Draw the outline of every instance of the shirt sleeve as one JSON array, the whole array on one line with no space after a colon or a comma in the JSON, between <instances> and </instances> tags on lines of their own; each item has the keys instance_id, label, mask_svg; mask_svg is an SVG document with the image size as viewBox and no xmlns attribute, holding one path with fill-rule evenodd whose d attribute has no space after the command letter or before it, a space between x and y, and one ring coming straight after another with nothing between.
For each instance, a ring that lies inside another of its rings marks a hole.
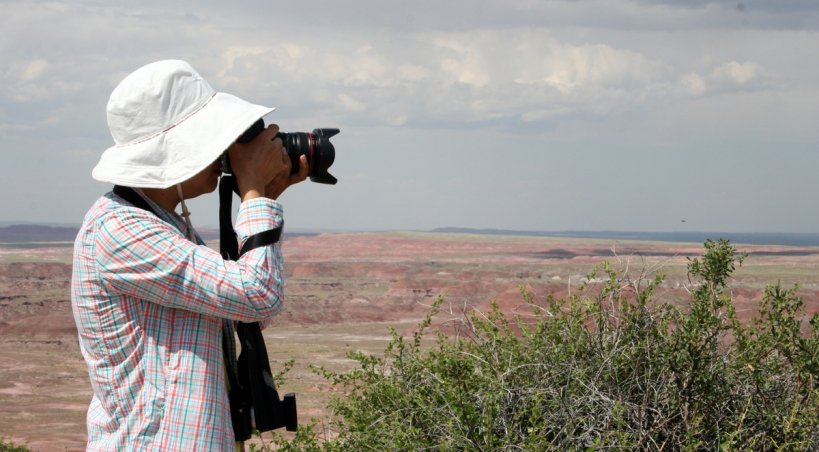
<instances>
[{"instance_id":1,"label":"shirt sleeve","mask_svg":"<svg viewBox=\"0 0 819 452\"><path fill-rule=\"evenodd\" d=\"M169 307L188 310L215 317L248 322L265 321L282 309L283 263L280 244L261 247L248 252L237 261L226 260L217 252L203 245L196 245L185 238L169 224L142 209L125 206L112 211L97 222L96 257L102 285L108 291L137 298ZM253 234L277 227L282 221L282 209L278 202L265 198L258 198L241 204L237 216L235 228L241 245Z\"/></svg>"}]
</instances>

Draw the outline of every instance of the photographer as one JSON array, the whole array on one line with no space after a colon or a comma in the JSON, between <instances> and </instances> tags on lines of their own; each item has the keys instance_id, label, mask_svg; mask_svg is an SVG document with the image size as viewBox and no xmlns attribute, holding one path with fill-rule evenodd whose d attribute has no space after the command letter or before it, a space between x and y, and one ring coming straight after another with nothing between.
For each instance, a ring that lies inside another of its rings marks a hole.
<instances>
[{"instance_id":1,"label":"photographer","mask_svg":"<svg viewBox=\"0 0 819 452\"><path fill-rule=\"evenodd\" d=\"M174 59L148 64L129 75L113 90L107 106L108 125L116 144L104 152L92 175L97 180L114 184L116 189L97 200L88 212L75 242L71 291L72 306L82 352L88 367L93 396L87 413L88 450L236 451L228 399L226 370L235 369L234 322L265 322L282 309L283 261L279 243L255 248L233 262L205 246L192 226L184 200L214 191L220 174L219 157L227 149L242 201L234 224L240 246L252 236L281 227L283 211L277 199L288 186L303 181L309 173L307 159L302 155L298 172L291 175L291 162L277 134L278 126L270 125L246 145L234 141L252 124L274 109L255 105L231 95L214 91L189 64ZM174 212L181 203L182 216Z\"/></svg>"}]
</instances>

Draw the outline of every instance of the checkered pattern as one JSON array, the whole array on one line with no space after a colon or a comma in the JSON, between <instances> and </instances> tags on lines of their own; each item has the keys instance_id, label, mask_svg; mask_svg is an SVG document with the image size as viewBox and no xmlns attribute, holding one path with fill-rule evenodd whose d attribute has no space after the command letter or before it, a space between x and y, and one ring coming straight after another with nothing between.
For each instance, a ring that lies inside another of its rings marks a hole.
<instances>
[{"instance_id":1,"label":"checkered pattern","mask_svg":"<svg viewBox=\"0 0 819 452\"><path fill-rule=\"evenodd\" d=\"M206 246L187 241L185 223L178 215L166 212L148 200L163 218L131 205L110 192L98 200L89 211L75 243L72 282L72 306L82 352L87 364L93 393L87 416L88 450L236 451L225 384L222 336L224 330L232 340L233 321L265 321L282 309L283 263L279 244L251 250L236 262L228 261ZM275 201L259 197L240 205L235 226L241 245L250 235L277 227L282 221L282 207Z\"/></svg>"}]
</instances>

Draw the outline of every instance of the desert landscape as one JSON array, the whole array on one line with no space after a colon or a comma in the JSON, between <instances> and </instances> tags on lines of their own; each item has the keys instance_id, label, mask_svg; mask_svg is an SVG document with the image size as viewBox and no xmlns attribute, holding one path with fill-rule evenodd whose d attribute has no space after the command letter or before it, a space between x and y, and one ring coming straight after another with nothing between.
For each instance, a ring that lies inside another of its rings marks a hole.
<instances>
[{"instance_id":1,"label":"desert landscape","mask_svg":"<svg viewBox=\"0 0 819 452\"><path fill-rule=\"evenodd\" d=\"M389 338L389 327L410 335L438 295L447 299L436 323L441 324L472 307L485 310L494 299L507 313L522 308L521 286L542 301L549 293L559 297L577 291L582 282L596 283L588 277L603 260L635 276L660 271L667 276L661 296L672 301L685 299L687 258L701 254L703 244L625 240L584 239L456 233L394 232L386 233L331 233L286 237L286 310L265 333L273 371L292 358L296 362L279 391L297 393L300 422L324 419L331 386L309 370L312 364L340 370L354 365L345 355L348 350L362 350L379 355ZM70 242L0 244L0 438L27 445L34 451L76 451L84 449L85 413L90 396L85 366L79 350L70 306L71 246ZM819 312L819 247L736 245L749 255L730 283L739 314L745 318L752 317L765 285L779 281L786 287L798 283L809 314Z\"/></svg>"}]
</instances>

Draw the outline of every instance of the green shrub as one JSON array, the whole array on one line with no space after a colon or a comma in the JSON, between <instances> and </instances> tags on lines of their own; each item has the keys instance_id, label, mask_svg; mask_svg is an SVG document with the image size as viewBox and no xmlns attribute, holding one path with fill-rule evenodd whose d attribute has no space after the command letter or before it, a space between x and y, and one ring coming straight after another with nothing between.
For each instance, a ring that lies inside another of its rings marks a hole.
<instances>
[{"instance_id":1,"label":"green shrub","mask_svg":"<svg viewBox=\"0 0 819 452\"><path fill-rule=\"evenodd\" d=\"M21 445L16 445L13 441L8 442L0 436L0 452L30 452L30 449L28 447Z\"/></svg>"},{"instance_id":2,"label":"green shrub","mask_svg":"<svg viewBox=\"0 0 819 452\"><path fill-rule=\"evenodd\" d=\"M424 340L443 299L439 299L411 339L394 332L383 357L350 352L358 367L342 373L316 369L344 393L331 403L334 438L320 441L310 425L290 442L277 435L270 445L291 450L541 450L630 448L652 450L810 450L819 448L819 316L803 323L802 301L794 288L767 287L754 320L740 324L727 286L734 268L744 259L728 241L707 241L703 257L689 260L690 304L682 307L657 301L662 275L634 280L605 263L599 269L605 282L563 299L548 298L544 303L535 303L531 294L522 292L531 314L509 317L494 304L487 313L475 311L462 318L456 334L438 332L434 346Z\"/></svg>"}]
</instances>

